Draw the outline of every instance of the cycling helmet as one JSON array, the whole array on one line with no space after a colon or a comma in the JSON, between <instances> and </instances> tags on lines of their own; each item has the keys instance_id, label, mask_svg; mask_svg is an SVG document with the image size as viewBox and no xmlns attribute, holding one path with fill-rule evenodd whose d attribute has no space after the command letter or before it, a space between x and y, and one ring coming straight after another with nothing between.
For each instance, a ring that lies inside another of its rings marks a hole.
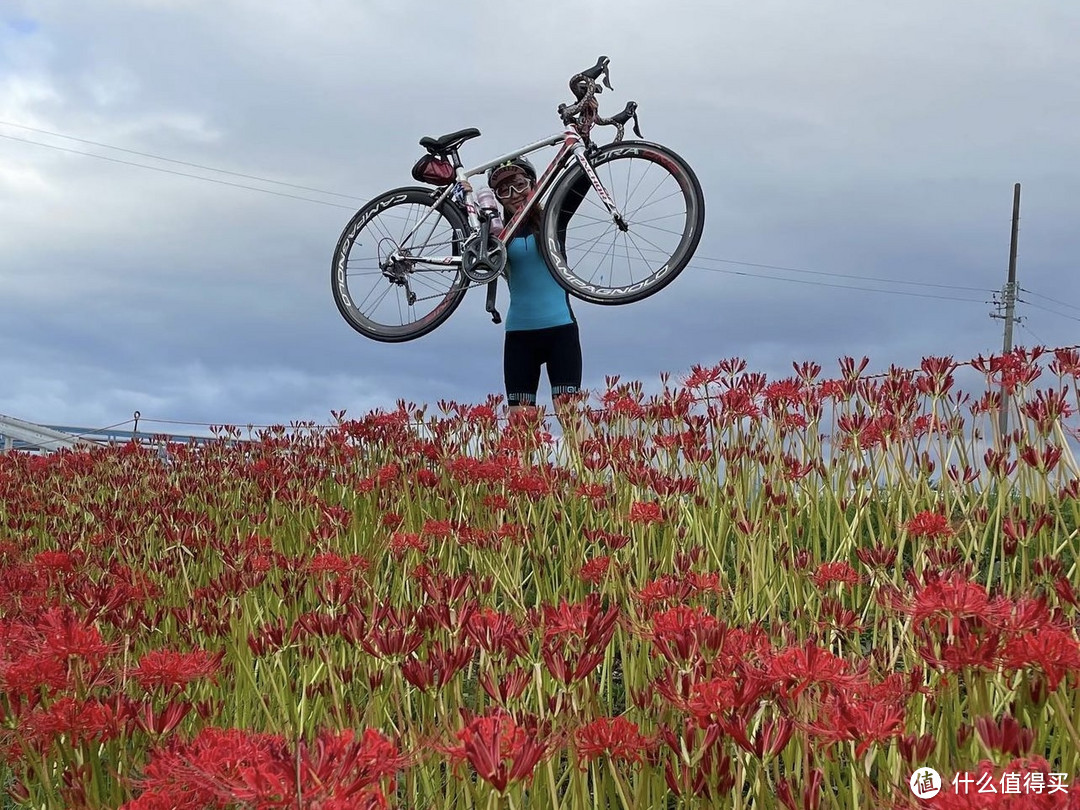
<instances>
[{"instance_id":1,"label":"cycling helmet","mask_svg":"<svg viewBox=\"0 0 1080 810\"><path fill-rule=\"evenodd\" d=\"M531 162L523 157L519 157L503 163L489 170L487 177L488 184L491 188L495 188L503 177L516 170L527 175L534 184L537 179L536 171Z\"/></svg>"}]
</instances>

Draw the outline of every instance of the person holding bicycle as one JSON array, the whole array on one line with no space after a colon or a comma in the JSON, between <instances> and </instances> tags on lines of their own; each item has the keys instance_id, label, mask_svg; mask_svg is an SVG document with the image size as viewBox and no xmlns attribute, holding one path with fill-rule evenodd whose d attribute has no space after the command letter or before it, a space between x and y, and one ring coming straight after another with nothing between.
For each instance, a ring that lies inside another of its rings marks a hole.
<instances>
[{"instance_id":1,"label":"person holding bicycle","mask_svg":"<svg viewBox=\"0 0 1080 810\"><path fill-rule=\"evenodd\" d=\"M504 346L504 383L511 414L518 413L522 407L535 407L542 366L546 366L553 404L557 411L563 411L562 405L580 390L582 375L582 354L577 320L571 307L568 292L556 282L537 245L543 213L538 204L532 207L522 225L507 245L507 275L510 292L510 303L506 318ZM527 203L534 189L537 177L535 169L527 159L520 157L489 170L487 179L508 221Z\"/></svg>"}]
</instances>

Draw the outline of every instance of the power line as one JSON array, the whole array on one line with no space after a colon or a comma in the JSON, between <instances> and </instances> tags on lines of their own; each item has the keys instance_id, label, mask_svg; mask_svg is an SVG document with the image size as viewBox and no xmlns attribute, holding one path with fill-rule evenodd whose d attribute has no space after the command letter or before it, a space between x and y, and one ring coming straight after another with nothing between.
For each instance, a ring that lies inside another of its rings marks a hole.
<instances>
[{"instance_id":1,"label":"power line","mask_svg":"<svg viewBox=\"0 0 1080 810\"><path fill-rule=\"evenodd\" d=\"M1035 332L1028 327L1025 320L1019 320L1018 322L1021 328L1028 332L1037 341L1039 345L1044 346L1044 347L1050 345L1045 341L1041 339Z\"/></svg>"},{"instance_id":2,"label":"power line","mask_svg":"<svg viewBox=\"0 0 1080 810\"><path fill-rule=\"evenodd\" d=\"M806 274L820 275L859 280L873 281L879 283L900 284L985 293L990 291L986 289L962 286L937 284L925 282L894 279L887 279L879 277L846 274L763 264L710 257L696 257L696 259L759 268Z\"/></svg>"},{"instance_id":3,"label":"power line","mask_svg":"<svg viewBox=\"0 0 1080 810\"><path fill-rule=\"evenodd\" d=\"M367 200L360 197L309 187L175 159L6 121L0 121L0 125L4 125L184 166L334 196L358 200ZM1 138L111 162L273 195L323 205L350 210L354 207L247 185L100 155L0 133ZM873 282L879 284L892 284L983 293L993 292L980 288L823 271L743 261L718 257L696 256L695 261L712 262L794 273ZM850 290L973 303L990 303L973 299L904 291L870 288L861 286L818 282L708 267L698 269L735 275Z\"/></svg>"},{"instance_id":4,"label":"power line","mask_svg":"<svg viewBox=\"0 0 1080 810\"><path fill-rule=\"evenodd\" d=\"M1027 293L1067 308L1080 311L1080 307L1066 303L1057 299L1034 292L1025 288L1020 288L1021 292Z\"/></svg>"},{"instance_id":5,"label":"power line","mask_svg":"<svg viewBox=\"0 0 1080 810\"><path fill-rule=\"evenodd\" d=\"M0 120L0 125L12 127L99 147L175 164L223 174L291 188L366 202L365 198L272 179L170 158L154 154L117 146L11 122Z\"/></svg>"},{"instance_id":6,"label":"power line","mask_svg":"<svg viewBox=\"0 0 1080 810\"><path fill-rule=\"evenodd\" d=\"M1018 299L1020 302L1033 307L1072 321L1080 322L1080 317L1077 317L1065 314L1035 303L1022 299Z\"/></svg>"},{"instance_id":7,"label":"power line","mask_svg":"<svg viewBox=\"0 0 1080 810\"><path fill-rule=\"evenodd\" d=\"M85 156L120 164L137 167L168 174L202 180L226 186L260 192L267 194L353 211L354 207L326 201L246 185L148 165L77 150L8 135L0 133L0 138L39 146L77 155Z\"/></svg>"},{"instance_id":8,"label":"power line","mask_svg":"<svg viewBox=\"0 0 1080 810\"><path fill-rule=\"evenodd\" d=\"M711 267L695 266L691 264L685 269L694 269L728 274L757 279L774 280L818 286L905 296L985 304L990 302L985 300L981 301L970 298L962 298L951 296L944 296L927 293L920 293L895 290L879 289L849 285L837 284L826 282L787 278ZM981 292L989 292L985 290L977 290Z\"/></svg>"}]
</instances>

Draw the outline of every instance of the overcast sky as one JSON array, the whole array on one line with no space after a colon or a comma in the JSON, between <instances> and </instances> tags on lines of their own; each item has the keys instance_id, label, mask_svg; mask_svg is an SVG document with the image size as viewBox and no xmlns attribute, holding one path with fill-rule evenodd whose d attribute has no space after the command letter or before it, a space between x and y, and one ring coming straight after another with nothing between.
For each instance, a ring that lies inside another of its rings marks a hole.
<instances>
[{"instance_id":1,"label":"overcast sky","mask_svg":"<svg viewBox=\"0 0 1080 810\"><path fill-rule=\"evenodd\" d=\"M420 138L474 125L484 134L462 150L472 165L557 131L568 76L608 54L614 91L601 96L603 112L637 100L643 134L680 152L696 169L706 194L706 229L696 258L675 284L647 301L615 308L573 303L582 334L585 388L602 391L606 374L658 386L660 377L736 355L772 378L790 375L792 361L816 360L835 373L837 357L869 355L871 372L917 364L923 355L951 355L960 360L1001 351L1003 322L989 318L992 295L1006 279L1013 184L1023 184L1018 280L1025 290L1016 343L1062 346L1080 343L1080 286L1074 258L1079 253L1080 9L1075 0L848 2L493 2L192 0L0 0L0 203L0 413L49 424L104 426L131 418L238 424L329 420L331 408L358 416L395 400L479 402L502 389L502 330L485 315L483 290L472 290L451 320L425 338L396 346L373 342L352 331L336 312L329 283L331 252L346 221L366 199L409 180ZM12 124L335 193L319 194L168 163L20 128ZM112 161L126 161L306 198L294 199Z\"/></svg>"}]
</instances>

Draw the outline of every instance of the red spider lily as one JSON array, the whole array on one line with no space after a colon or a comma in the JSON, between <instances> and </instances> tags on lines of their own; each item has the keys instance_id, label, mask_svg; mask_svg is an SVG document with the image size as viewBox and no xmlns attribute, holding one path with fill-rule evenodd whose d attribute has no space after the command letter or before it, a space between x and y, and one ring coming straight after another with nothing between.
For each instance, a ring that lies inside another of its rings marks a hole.
<instances>
[{"instance_id":1,"label":"red spider lily","mask_svg":"<svg viewBox=\"0 0 1080 810\"><path fill-rule=\"evenodd\" d=\"M1080 601L1074 588L1065 576L1058 576L1054 581L1053 585L1056 593L1061 600L1075 608L1080 608Z\"/></svg>"},{"instance_id":2,"label":"red spider lily","mask_svg":"<svg viewBox=\"0 0 1080 810\"><path fill-rule=\"evenodd\" d=\"M1049 609L1046 595L1041 594L1035 597L1021 596L1013 600L999 596L992 601L995 606L1000 605L1000 617L995 625L1008 633L1015 636L1026 634L1042 628L1053 627L1064 630L1068 630L1069 622Z\"/></svg>"},{"instance_id":3,"label":"red spider lily","mask_svg":"<svg viewBox=\"0 0 1080 810\"><path fill-rule=\"evenodd\" d=\"M916 382L920 392L932 397L940 397L945 395L951 388L954 382L952 371L956 368L956 364L951 357L927 357L922 360L920 367L925 376L919 377Z\"/></svg>"},{"instance_id":4,"label":"red spider lily","mask_svg":"<svg viewBox=\"0 0 1080 810\"><path fill-rule=\"evenodd\" d=\"M414 652L424 640L424 634L416 628L417 611L398 609L391 606L381 606L375 611L365 637L359 641L368 654L382 658L389 658L408 655Z\"/></svg>"},{"instance_id":5,"label":"red spider lily","mask_svg":"<svg viewBox=\"0 0 1080 810\"><path fill-rule=\"evenodd\" d=\"M997 722L992 716L977 717L974 724L979 736L987 747L1015 757L1019 757L1027 755L1031 749L1035 738L1035 732L1031 729L1022 728L1016 720L1010 714L1006 714Z\"/></svg>"},{"instance_id":6,"label":"red spider lily","mask_svg":"<svg viewBox=\"0 0 1080 810\"><path fill-rule=\"evenodd\" d=\"M727 627L699 607L676 606L668 610L656 613L652 617L651 640L656 650L671 663L679 664L695 660L702 656L713 655L723 646Z\"/></svg>"},{"instance_id":7,"label":"red spider lily","mask_svg":"<svg viewBox=\"0 0 1080 810\"><path fill-rule=\"evenodd\" d=\"M450 536L453 531L453 526L449 520L426 519L421 529L421 534L435 539L442 539Z\"/></svg>"},{"instance_id":8,"label":"red spider lily","mask_svg":"<svg viewBox=\"0 0 1080 810\"><path fill-rule=\"evenodd\" d=\"M193 681L203 678L211 678L217 674L224 656L224 650L214 654L201 650L197 650L185 653L169 650L156 650L146 653L129 674L148 692L158 689L168 690L175 689L182 689Z\"/></svg>"},{"instance_id":9,"label":"red spider lily","mask_svg":"<svg viewBox=\"0 0 1080 810\"><path fill-rule=\"evenodd\" d=\"M688 598L692 592L692 587L688 581L670 575L666 575L658 579L650 582L633 594L633 598L640 603L646 612L650 612L659 605L671 601L682 602Z\"/></svg>"},{"instance_id":10,"label":"red spider lily","mask_svg":"<svg viewBox=\"0 0 1080 810\"><path fill-rule=\"evenodd\" d=\"M781 780L777 786L777 796L787 810L818 810L821 802L821 789L825 773L820 768L812 768L807 776L807 780L799 793L801 797L801 803L795 800L797 788L789 777Z\"/></svg>"},{"instance_id":11,"label":"red spider lily","mask_svg":"<svg viewBox=\"0 0 1080 810\"><path fill-rule=\"evenodd\" d=\"M720 413L719 418L722 424L731 424L746 418L756 421L762 416L762 410L754 400L754 395L747 390L745 385L721 393L719 397L720 407Z\"/></svg>"},{"instance_id":12,"label":"red spider lily","mask_svg":"<svg viewBox=\"0 0 1080 810\"><path fill-rule=\"evenodd\" d=\"M478 678L481 686L490 697L505 707L508 703L521 697L533 676L531 671L522 667L518 667L496 680L489 671L481 672Z\"/></svg>"},{"instance_id":13,"label":"red spider lily","mask_svg":"<svg viewBox=\"0 0 1080 810\"><path fill-rule=\"evenodd\" d=\"M1080 643L1072 633L1055 627L1043 627L1017 638L1012 639L1006 644L1003 654L1005 664L1015 670L1034 666L1046 677L1048 692L1054 692L1067 674L1080 675Z\"/></svg>"},{"instance_id":14,"label":"red spider lily","mask_svg":"<svg viewBox=\"0 0 1080 810\"><path fill-rule=\"evenodd\" d=\"M762 393L763 399L767 404L781 408L788 404L794 404L802 399L802 386L799 379L788 378L768 384Z\"/></svg>"},{"instance_id":15,"label":"red spider lily","mask_svg":"<svg viewBox=\"0 0 1080 810\"><path fill-rule=\"evenodd\" d=\"M1060 377L1067 376L1071 376L1074 378L1080 377L1080 353L1076 349L1068 348L1063 348L1054 350L1054 359L1048 366L1051 372Z\"/></svg>"},{"instance_id":16,"label":"red spider lily","mask_svg":"<svg viewBox=\"0 0 1080 810\"><path fill-rule=\"evenodd\" d=\"M81 659L92 665L99 664L105 657L116 649L116 645L105 643L98 628L91 624L85 623L58 609L52 609L47 612L37 624L37 629L41 636L42 647L48 650L52 656L60 660L71 658Z\"/></svg>"},{"instance_id":17,"label":"red spider lily","mask_svg":"<svg viewBox=\"0 0 1080 810\"><path fill-rule=\"evenodd\" d=\"M170 701L161 712L154 712L152 704L148 703L143 704L142 708L134 714L134 721L137 726L144 731L151 734L162 735L168 734L176 728L190 712L194 708L193 704L187 701Z\"/></svg>"},{"instance_id":18,"label":"red spider lily","mask_svg":"<svg viewBox=\"0 0 1080 810\"><path fill-rule=\"evenodd\" d=\"M588 541L593 542L597 542L605 546L612 551L616 551L622 548L629 543L631 539L629 535L611 532L603 529L584 529L583 534Z\"/></svg>"},{"instance_id":19,"label":"red spider lily","mask_svg":"<svg viewBox=\"0 0 1080 810\"><path fill-rule=\"evenodd\" d=\"M895 564L898 553L896 549L878 544L869 548L863 547L856 549L856 555L861 562L868 567L874 569L883 569L891 567Z\"/></svg>"},{"instance_id":20,"label":"red spider lily","mask_svg":"<svg viewBox=\"0 0 1080 810\"><path fill-rule=\"evenodd\" d=\"M522 472L514 475L507 483L507 488L510 492L524 495L531 500L539 500L549 496L554 491L553 482L542 474Z\"/></svg>"},{"instance_id":21,"label":"red spider lily","mask_svg":"<svg viewBox=\"0 0 1080 810\"><path fill-rule=\"evenodd\" d=\"M787 745L791 738L795 729L795 724L789 717L771 718L760 723L752 739L746 735L747 725L744 717L740 722L723 722L723 728L741 748L754 755L760 760L777 756Z\"/></svg>"},{"instance_id":22,"label":"red spider lily","mask_svg":"<svg viewBox=\"0 0 1080 810\"><path fill-rule=\"evenodd\" d=\"M51 693L59 691L67 687L69 679L68 663L57 658L48 650L35 650L18 657L10 662L0 660L0 691L10 696L36 696L43 688Z\"/></svg>"},{"instance_id":23,"label":"red spider lily","mask_svg":"<svg viewBox=\"0 0 1080 810\"><path fill-rule=\"evenodd\" d=\"M781 649L769 655L765 662L765 675L772 680L782 698L796 701L809 686L816 684L833 689L853 688L865 680L865 663L857 670L853 671L850 664L810 641L801 647Z\"/></svg>"},{"instance_id":24,"label":"red spider lily","mask_svg":"<svg viewBox=\"0 0 1080 810\"><path fill-rule=\"evenodd\" d=\"M951 619L976 618L988 623L1001 618L1001 606L992 603L984 587L965 578L951 576L933 580L917 588L910 602L905 605L895 605L911 615L913 623L917 624L931 617L942 617Z\"/></svg>"},{"instance_id":25,"label":"red spider lily","mask_svg":"<svg viewBox=\"0 0 1080 810\"><path fill-rule=\"evenodd\" d=\"M800 381L806 384L812 383L818 376L822 370L822 366L816 362L810 361L806 361L802 363L793 362L792 365Z\"/></svg>"},{"instance_id":26,"label":"red spider lily","mask_svg":"<svg viewBox=\"0 0 1080 810\"><path fill-rule=\"evenodd\" d=\"M328 551L319 553L309 560L304 561L304 569L311 574L318 575L329 573L342 574L349 572L351 566L341 555L335 552Z\"/></svg>"},{"instance_id":27,"label":"red spider lily","mask_svg":"<svg viewBox=\"0 0 1080 810\"><path fill-rule=\"evenodd\" d=\"M899 703L888 703L877 700L867 700L851 699L841 692L828 695L823 702L816 722L801 724L809 732L825 742L858 741L855 751L855 758L861 758L872 745L885 743L904 734L906 715L905 707Z\"/></svg>"},{"instance_id":28,"label":"red spider lily","mask_svg":"<svg viewBox=\"0 0 1080 810\"><path fill-rule=\"evenodd\" d=\"M1049 473L1056 467L1061 458L1063 452L1061 447L1048 442L1044 447L1040 449L1030 445L1024 445L1019 452L1020 459L1026 464L1041 473Z\"/></svg>"},{"instance_id":29,"label":"red spider lily","mask_svg":"<svg viewBox=\"0 0 1080 810\"><path fill-rule=\"evenodd\" d=\"M588 560L579 571L579 577L585 582L591 584L597 584L603 581L611 565L612 559L609 555L602 555Z\"/></svg>"},{"instance_id":30,"label":"red spider lily","mask_svg":"<svg viewBox=\"0 0 1080 810\"><path fill-rule=\"evenodd\" d=\"M124 725L124 720L112 705L96 700L80 700L66 695L48 706L36 709L24 715L20 720L18 734L23 740L40 751L44 751L62 736L66 737L73 746L96 740L102 742L110 740L120 734Z\"/></svg>"},{"instance_id":31,"label":"red spider lily","mask_svg":"<svg viewBox=\"0 0 1080 810\"><path fill-rule=\"evenodd\" d=\"M430 575L421 578L421 585L425 594L432 602L450 605L461 603L469 595L485 589L490 590L490 583L480 582L470 571L457 576L449 576L441 574Z\"/></svg>"},{"instance_id":32,"label":"red spider lily","mask_svg":"<svg viewBox=\"0 0 1080 810\"><path fill-rule=\"evenodd\" d=\"M1002 355L985 358L981 355L969 362L972 367L985 374L990 385L1004 387L1008 394L1013 395L1018 387L1029 384L1041 375L1041 370L1036 361L1044 350L1037 348L1029 351L1021 347Z\"/></svg>"},{"instance_id":33,"label":"red spider lily","mask_svg":"<svg viewBox=\"0 0 1080 810\"><path fill-rule=\"evenodd\" d=\"M1048 389L1044 391L1037 391L1034 400L1027 400L1020 405L1021 412L1035 422L1038 434L1044 438L1050 435L1055 425L1060 423L1063 419L1073 415L1065 392Z\"/></svg>"},{"instance_id":34,"label":"red spider lily","mask_svg":"<svg viewBox=\"0 0 1080 810\"><path fill-rule=\"evenodd\" d=\"M756 711L762 701L772 695L772 684L758 669L739 664L731 668L733 674L727 674L696 682L693 673L681 678L681 690L687 697L672 692L670 682L656 681L656 692L667 699L677 708L685 711L702 727L718 724L729 733L746 737L748 720Z\"/></svg>"},{"instance_id":35,"label":"red spider lily","mask_svg":"<svg viewBox=\"0 0 1080 810\"><path fill-rule=\"evenodd\" d=\"M395 557L399 558L405 555L408 551L413 550L423 553L427 552L429 544L427 538L421 537L418 533L402 532L394 532L391 537L389 547L391 552Z\"/></svg>"},{"instance_id":36,"label":"red spider lily","mask_svg":"<svg viewBox=\"0 0 1080 810\"><path fill-rule=\"evenodd\" d=\"M683 383L688 389L701 388L706 388L710 385L717 383L727 375L727 371L719 365L707 368L697 364L691 366L691 374L684 379Z\"/></svg>"},{"instance_id":37,"label":"red spider lily","mask_svg":"<svg viewBox=\"0 0 1080 810\"><path fill-rule=\"evenodd\" d=\"M823 618L819 623L820 628L830 628L839 632L861 632L863 626L858 617L857 613L835 599L826 597L821 602L821 614Z\"/></svg>"},{"instance_id":38,"label":"red spider lily","mask_svg":"<svg viewBox=\"0 0 1080 810\"><path fill-rule=\"evenodd\" d=\"M1003 634L995 630L989 630L973 625L972 619L954 620L950 628L948 638L941 638L922 625L915 628L918 654L928 663L951 672L962 672L968 669L975 669L990 672L996 671L1000 663L1004 640Z\"/></svg>"},{"instance_id":39,"label":"red spider lily","mask_svg":"<svg viewBox=\"0 0 1080 810\"><path fill-rule=\"evenodd\" d=\"M917 737L915 735L903 734L897 737L898 749L903 760L908 764L921 764L927 760L936 748L936 737L931 733L926 733Z\"/></svg>"},{"instance_id":40,"label":"red spider lily","mask_svg":"<svg viewBox=\"0 0 1080 810\"><path fill-rule=\"evenodd\" d=\"M918 537L933 538L951 537L954 533L948 518L940 513L928 511L921 511L904 524L904 529L913 536Z\"/></svg>"},{"instance_id":41,"label":"red spider lily","mask_svg":"<svg viewBox=\"0 0 1080 810\"><path fill-rule=\"evenodd\" d=\"M439 641L435 641L432 645L425 659L409 658L402 665L402 673L407 681L422 690L441 689L472 660L474 649L470 644L458 642L456 646L449 648Z\"/></svg>"},{"instance_id":42,"label":"red spider lily","mask_svg":"<svg viewBox=\"0 0 1080 810\"><path fill-rule=\"evenodd\" d=\"M664 761L664 774L666 783L673 793L680 796L689 794L708 799L730 792L734 785L734 775L731 770L731 758L719 743L721 731L719 726L713 725L699 733L692 720L686 719L679 734L664 723L659 726L658 737L671 751L678 766L677 772L670 756Z\"/></svg>"},{"instance_id":43,"label":"red spider lily","mask_svg":"<svg viewBox=\"0 0 1080 810\"><path fill-rule=\"evenodd\" d=\"M649 737L641 733L638 725L621 716L613 718L599 718L577 729L574 734L575 745L578 755L587 763L603 756L615 761L620 761L640 763L656 746L655 738Z\"/></svg>"},{"instance_id":44,"label":"red spider lily","mask_svg":"<svg viewBox=\"0 0 1080 810\"><path fill-rule=\"evenodd\" d=\"M856 362L851 356L846 356L838 359L838 361L842 375L845 380L857 380L870 362L869 358L864 356L859 363L858 368L854 367Z\"/></svg>"},{"instance_id":45,"label":"red spider lily","mask_svg":"<svg viewBox=\"0 0 1080 810\"><path fill-rule=\"evenodd\" d=\"M577 604L560 603L557 608L543 607L543 634L541 655L550 673L561 683L569 684L587 677L602 661L607 647L615 631L620 611L616 606L603 611L596 598L587 598L584 602Z\"/></svg>"},{"instance_id":46,"label":"red spider lily","mask_svg":"<svg viewBox=\"0 0 1080 810\"><path fill-rule=\"evenodd\" d=\"M838 583L846 585L857 585L862 581L862 577L850 564L844 561L824 563L819 566L811 578L816 587L823 590L829 583Z\"/></svg>"},{"instance_id":47,"label":"red spider lily","mask_svg":"<svg viewBox=\"0 0 1080 810\"><path fill-rule=\"evenodd\" d=\"M635 501L630 507L628 519L630 523L637 523L645 525L653 525L664 521L664 517L663 510L659 503L651 502L639 502Z\"/></svg>"},{"instance_id":48,"label":"red spider lily","mask_svg":"<svg viewBox=\"0 0 1080 810\"><path fill-rule=\"evenodd\" d=\"M350 729L340 732L320 731L312 748L302 741L298 746L287 745L281 736L230 729L205 728L191 743L174 743L153 753L140 784L155 798L172 791L178 796L194 793L202 801L196 807L231 807L238 803L263 808L289 808L295 806L300 795L305 807L381 807L382 794L377 785L384 779L392 779L407 763L390 740L369 728L358 739ZM156 807L156 804L135 802L130 808Z\"/></svg>"},{"instance_id":49,"label":"red spider lily","mask_svg":"<svg viewBox=\"0 0 1080 810\"><path fill-rule=\"evenodd\" d=\"M479 778L492 786L497 792L502 793L509 784L530 778L536 766L547 753L548 744L537 739L515 723L504 711L496 711L490 714L474 718L456 735L459 745L443 749L450 757L455 766L469 762Z\"/></svg>"},{"instance_id":50,"label":"red spider lily","mask_svg":"<svg viewBox=\"0 0 1080 810\"><path fill-rule=\"evenodd\" d=\"M1014 472L1018 463L1016 460L1009 461L1007 453L990 449L984 453L984 463L989 472L996 478L1006 478Z\"/></svg>"},{"instance_id":51,"label":"red spider lily","mask_svg":"<svg viewBox=\"0 0 1080 810\"><path fill-rule=\"evenodd\" d=\"M1028 758L1024 756L999 767L988 760L981 761L972 771L957 772L951 779L943 775L942 791L928 803L934 807L949 810L980 810L994 808L1014 808L1018 810L1051 810L1056 807L1071 810L1080 806L1080 784L1070 782L1070 774L1055 772L1042 757Z\"/></svg>"},{"instance_id":52,"label":"red spider lily","mask_svg":"<svg viewBox=\"0 0 1080 810\"><path fill-rule=\"evenodd\" d=\"M529 646L523 630L511 615L498 612L491 608L484 607L471 614L462 625L462 632L488 655L505 656L509 661L529 655Z\"/></svg>"}]
</instances>

